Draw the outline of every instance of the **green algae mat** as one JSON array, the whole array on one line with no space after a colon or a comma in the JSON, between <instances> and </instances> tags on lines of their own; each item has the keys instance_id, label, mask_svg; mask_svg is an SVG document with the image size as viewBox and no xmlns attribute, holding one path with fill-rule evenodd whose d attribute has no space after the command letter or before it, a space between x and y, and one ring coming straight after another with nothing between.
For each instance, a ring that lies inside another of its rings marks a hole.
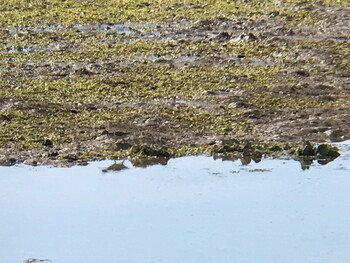
<instances>
[{"instance_id":1,"label":"green algae mat","mask_svg":"<svg viewBox=\"0 0 350 263\"><path fill-rule=\"evenodd\" d=\"M300 152L299 143L305 141L317 143L350 139L350 94L349 67L350 5L349 1L221 1L126 1L17 1L0 2L0 163L6 165L24 162L28 164L71 164L106 158L151 157L155 159L194 154L224 154L236 159L243 156L258 157L264 154L292 154Z\"/></svg>"}]
</instances>

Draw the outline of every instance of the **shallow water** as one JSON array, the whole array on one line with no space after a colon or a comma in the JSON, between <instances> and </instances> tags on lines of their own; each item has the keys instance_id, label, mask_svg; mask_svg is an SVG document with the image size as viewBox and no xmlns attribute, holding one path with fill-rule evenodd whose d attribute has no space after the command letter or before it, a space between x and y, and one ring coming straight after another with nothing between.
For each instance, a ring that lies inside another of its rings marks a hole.
<instances>
[{"instance_id":1,"label":"shallow water","mask_svg":"<svg viewBox=\"0 0 350 263\"><path fill-rule=\"evenodd\" d=\"M187 157L170 160L166 166L157 165L146 168L132 168L130 163L124 163L131 168L118 172L103 173L102 169L114 162L109 161L95 162L86 167L60 168L18 166L14 167L0 167L0 262L17 263L29 258L51 259L54 263L126 262L130 263L149 262L192 262L289 263L347 262L350 257L350 142L342 143L343 155L325 166L315 164L308 170L302 171L298 162L291 160L265 160L257 164L243 165L239 162L215 160L208 157Z\"/></svg>"}]
</instances>

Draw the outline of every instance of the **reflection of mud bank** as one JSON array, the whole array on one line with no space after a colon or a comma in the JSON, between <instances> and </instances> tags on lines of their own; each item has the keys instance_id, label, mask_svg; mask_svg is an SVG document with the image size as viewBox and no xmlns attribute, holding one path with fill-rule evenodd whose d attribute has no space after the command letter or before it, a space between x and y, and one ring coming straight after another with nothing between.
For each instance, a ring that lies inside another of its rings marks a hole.
<instances>
[{"instance_id":1,"label":"reflection of mud bank","mask_svg":"<svg viewBox=\"0 0 350 263\"><path fill-rule=\"evenodd\" d=\"M328 144L313 145L309 142L305 142L297 148L287 147L284 149L279 149L275 148L275 156L278 154L280 158L291 158L297 161L299 161L303 170L309 169L315 161L316 162L321 165L325 165L334 160L340 155L338 147ZM231 144L226 143L213 146L211 154L215 160L232 161L240 160L242 165L248 165L253 162L258 163L269 156L259 151L257 146L253 146L250 142L245 142L231 141ZM130 163L135 167L143 167L143 168L154 165L166 165L171 157L171 155L164 149L154 148L147 146L139 146L132 150L134 156L130 159ZM122 162L116 162L102 170L104 172L118 172L129 168Z\"/></svg>"},{"instance_id":2,"label":"reflection of mud bank","mask_svg":"<svg viewBox=\"0 0 350 263\"><path fill-rule=\"evenodd\" d=\"M325 165L340 157L339 146L344 155L350 150L350 146L341 144L336 146L329 144L323 144L313 145L309 142L306 142L296 148L290 147L292 148L287 147L284 149L275 149L274 155L284 159L293 159L300 162L302 170L308 170L316 162L321 165ZM210 155L212 155L214 160L233 161L239 160L243 166L251 164L252 162L259 163L265 158L269 158L269 155L261 153L258 149L260 147L254 146L248 142L240 142L236 141L232 144L227 144L227 142L218 146L214 146ZM140 147L139 145L136 149L138 154L134 154L130 161L133 167L140 167L144 168L149 166L158 165L167 165L169 160L171 159L171 155L164 149L158 149L146 146ZM104 172L118 172L130 168L123 163L125 162L116 161L116 162L102 170ZM264 172L269 171L268 169L255 169L251 172Z\"/></svg>"},{"instance_id":3,"label":"reflection of mud bank","mask_svg":"<svg viewBox=\"0 0 350 263\"><path fill-rule=\"evenodd\" d=\"M227 140L223 140L200 150L193 148L195 151L191 154L199 154L204 152L216 159L227 161L241 160L242 165L248 165L252 162L259 163L262 159L270 157L279 158L292 158L299 161L303 169L308 169L315 160L320 164L324 165L334 160L340 155L338 147L328 144L323 144L313 145L309 142L292 146L288 144L253 144L249 141ZM180 150L157 146L157 145L129 145L125 143L123 154L115 158L120 159L128 158L133 166L138 167L145 167L159 164L163 165L167 165L169 159L184 155L188 155L188 149L179 154ZM10 166L24 162L25 164L34 166L41 165L69 166L78 165L87 165L91 157L84 157L78 152L72 152L69 154L62 154L52 151L50 155L45 155L34 158L23 158L23 154L17 158L13 154L12 157L5 156L1 156L0 161L0 165L5 166ZM105 168L102 172L108 172L119 171L129 168L122 162L117 161L110 166ZM101 153L100 157L93 157L94 161L106 158Z\"/></svg>"}]
</instances>

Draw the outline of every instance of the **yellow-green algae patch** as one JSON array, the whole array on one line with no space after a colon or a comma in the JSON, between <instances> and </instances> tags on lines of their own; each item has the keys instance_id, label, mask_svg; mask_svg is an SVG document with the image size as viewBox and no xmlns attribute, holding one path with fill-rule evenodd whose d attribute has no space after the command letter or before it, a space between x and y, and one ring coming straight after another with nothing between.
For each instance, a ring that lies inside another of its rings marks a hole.
<instances>
[{"instance_id":1,"label":"yellow-green algae patch","mask_svg":"<svg viewBox=\"0 0 350 263\"><path fill-rule=\"evenodd\" d=\"M142 109L126 108L119 108L112 110L79 110L79 111L55 108L52 104L47 104L42 109L38 108L25 112L22 110L7 112L2 112L0 116L3 120L0 124L0 142L3 147L14 147L20 149L28 149L44 147L46 139L52 140L53 144L68 143L80 141L93 140L98 136L97 131L108 124L111 121L118 123L127 121L132 122L136 119L142 118L148 114L155 114L156 111L161 113L164 118L169 118L170 122L176 125L179 124L182 130L189 130L206 134L221 134L229 132L240 133L244 133L248 128L247 124L237 118L237 112L226 112L219 116L214 113L204 112L187 107L174 110L165 108L161 109L157 108ZM50 107L49 111L46 107Z\"/></svg>"},{"instance_id":2,"label":"yellow-green algae patch","mask_svg":"<svg viewBox=\"0 0 350 263\"><path fill-rule=\"evenodd\" d=\"M252 0L246 3L242 1L212 0L171 0L167 1L151 0L147 1L141 0L114 0L110 1L104 0L98 2L89 0L79 1L74 1L70 0L64 1L33 1L12 0L0 3L1 14L0 21L0 25L7 26L29 24L55 23L62 24L82 23L111 21L118 22L122 22L130 20L137 21L160 21L186 18L187 19L206 19L219 16L227 17L240 16L255 18L263 15L277 13L281 15L285 14L289 20L312 22L315 15L312 11L312 7L313 3L308 3L302 0L285 0L283 5L278 4L279 1L270 1ZM321 0L320 3L327 5L331 5L348 4L348 0Z\"/></svg>"},{"instance_id":3,"label":"yellow-green algae patch","mask_svg":"<svg viewBox=\"0 0 350 263\"><path fill-rule=\"evenodd\" d=\"M136 65L132 67L121 67L112 75L75 76L60 78L43 77L30 79L23 77L21 79L17 77L16 82L11 84L6 80L2 80L2 89L0 89L0 95L3 97L9 97L41 102L49 101L55 103L89 103L128 102L151 101L158 98L163 98L167 96L178 96L189 99L207 97L206 91L226 90L240 88L251 89L269 84L272 80L278 69L273 67L242 67L238 66L226 67L204 67L182 68L170 68L166 66L142 65ZM233 79L242 79L239 84L229 82Z\"/></svg>"},{"instance_id":4,"label":"yellow-green algae patch","mask_svg":"<svg viewBox=\"0 0 350 263\"><path fill-rule=\"evenodd\" d=\"M20 149L24 149L41 148L45 146L44 141L49 138L54 144L67 143L95 139L97 135L96 133L99 128L104 126L109 120L120 121L130 118L138 111L134 109L127 109L123 108L112 111L95 109L96 110L79 110L79 111L67 109L62 106L48 103L44 105L33 105L34 107L27 105L28 109L17 110L13 111L2 111L0 117L4 120L0 124L0 142L3 148L14 147Z\"/></svg>"}]
</instances>

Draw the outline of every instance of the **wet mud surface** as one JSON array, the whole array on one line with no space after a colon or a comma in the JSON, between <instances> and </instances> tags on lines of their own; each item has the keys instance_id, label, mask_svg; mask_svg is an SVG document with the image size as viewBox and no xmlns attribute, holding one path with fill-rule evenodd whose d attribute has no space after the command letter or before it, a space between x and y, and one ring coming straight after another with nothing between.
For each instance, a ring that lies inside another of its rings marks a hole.
<instances>
[{"instance_id":1,"label":"wet mud surface","mask_svg":"<svg viewBox=\"0 0 350 263\"><path fill-rule=\"evenodd\" d=\"M188 1L186 8L171 1L171 5L153 9L161 14L184 14L180 17L143 20L129 19L118 21L110 17L100 20L80 18L65 24L61 20L53 21L44 16L42 20L19 23L16 9L1 7L14 21L1 19L0 36L0 164L7 165L24 162L31 165L50 164L58 165L85 164L89 159L150 157L155 159L199 153L243 156L294 154L305 148L305 142L318 143L350 139L350 79L349 66L350 6L345 2L332 5L325 1L314 3L287 1L271 10L258 6L260 12L246 11L254 7L255 1L239 4L245 14L215 12L202 15L198 10L210 10L210 7ZM144 4L134 9L140 11L149 8Z\"/></svg>"}]
</instances>

